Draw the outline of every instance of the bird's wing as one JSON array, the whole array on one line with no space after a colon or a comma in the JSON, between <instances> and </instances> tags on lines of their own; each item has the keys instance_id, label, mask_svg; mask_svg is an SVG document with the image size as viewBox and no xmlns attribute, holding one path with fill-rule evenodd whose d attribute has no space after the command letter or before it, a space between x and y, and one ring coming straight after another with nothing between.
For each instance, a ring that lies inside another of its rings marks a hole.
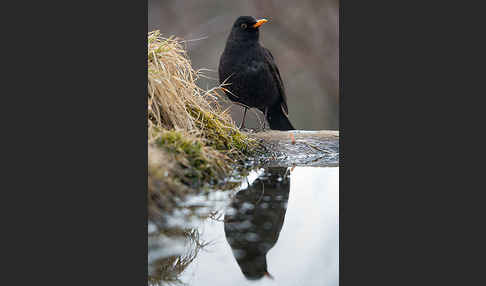
<instances>
[{"instance_id":1,"label":"bird's wing","mask_svg":"<svg viewBox=\"0 0 486 286\"><path fill-rule=\"evenodd\" d=\"M271 53L267 48L263 47L263 49L265 53L265 60L268 65L270 68L277 84L279 92L282 97L282 111L283 109L285 115L289 115L288 114L287 100L284 88L283 82L280 75L279 70L274 61L273 55Z\"/></svg>"}]
</instances>

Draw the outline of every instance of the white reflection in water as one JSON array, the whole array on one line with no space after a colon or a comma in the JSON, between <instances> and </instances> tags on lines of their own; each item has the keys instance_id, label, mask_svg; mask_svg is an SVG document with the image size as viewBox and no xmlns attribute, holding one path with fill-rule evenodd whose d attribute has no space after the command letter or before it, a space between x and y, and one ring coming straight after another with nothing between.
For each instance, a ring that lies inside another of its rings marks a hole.
<instances>
[{"instance_id":1,"label":"white reflection in water","mask_svg":"<svg viewBox=\"0 0 486 286\"><path fill-rule=\"evenodd\" d=\"M226 240L223 223L212 220L206 220L200 227L201 239L213 242L204 248L181 275L181 280L191 285L212 285L217 286L236 285L309 285L330 286L339 285L338 271L339 255L339 167L330 168L296 167L290 174L290 194L284 221L279 237L275 245L267 254L268 271L273 276L274 280L265 277L256 281L247 280L243 275Z\"/></svg>"}]
</instances>

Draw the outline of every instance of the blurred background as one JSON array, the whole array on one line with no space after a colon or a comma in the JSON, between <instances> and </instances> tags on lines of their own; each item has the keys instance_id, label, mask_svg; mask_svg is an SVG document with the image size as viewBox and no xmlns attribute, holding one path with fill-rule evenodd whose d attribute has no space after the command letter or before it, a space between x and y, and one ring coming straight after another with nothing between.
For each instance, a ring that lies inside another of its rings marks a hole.
<instances>
[{"instance_id":1,"label":"blurred background","mask_svg":"<svg viewBox=\"0 0 486 286\"><path fill-rule=\"evenodd\" d=\"M260 30L260 42L271 51L280 70L287 96L289 111L289 117L295 128L305 130L339 130L339 20L339 0L244 0L234 1L212 0L148 0L148 31L159 30L164 37L175 36L187 41L187 49L194 69L209 69L203 73L210 78L201 78L198 82L201 88L208 89L219 84L218 71L219 58L224 49L227 37L236 18L245 15L265 18L269 20ZM263 116L256 108L247 114L246 127L257 129L260 125L257 115L263 121ZM231 114L236 123L240 124L243 114L241 106L232 105Z\"/></svg>"}]
</instances>

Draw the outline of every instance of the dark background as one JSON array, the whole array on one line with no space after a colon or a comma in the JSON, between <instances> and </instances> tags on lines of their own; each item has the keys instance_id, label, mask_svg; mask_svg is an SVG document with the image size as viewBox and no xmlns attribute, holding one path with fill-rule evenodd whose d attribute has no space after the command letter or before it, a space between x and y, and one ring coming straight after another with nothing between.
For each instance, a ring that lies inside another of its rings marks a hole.
<instances>
[{"instance_id":1,"label":"dark background","mask_svg":"<svg viewBox=\"0 0 486 286\"><path fill-rule=\"evenodd\" d=\"M282 0L265 1L251 0L247 1L193 0L178 1L174 0L148 0L148 31L160 30L164 37L175 36L187 41L187 47L194 69L210 69L204 73L212 79L201 78L198 83L203 88L210 88L219 84L217 73L220 55L223 51L231 26L238 16L247 15L270 20L261 29L260 42L271 51L277 62L287 92L290 120L297 129L312 130L330 129L335 130L339 129L339 7L338 0L306 0L300 1ZM256 117L260 112L253 109L247 118L247 127L259 127ZM231 109L234 120L241 122L242 108L234 105Z\"/></svg>"}]
</instances>

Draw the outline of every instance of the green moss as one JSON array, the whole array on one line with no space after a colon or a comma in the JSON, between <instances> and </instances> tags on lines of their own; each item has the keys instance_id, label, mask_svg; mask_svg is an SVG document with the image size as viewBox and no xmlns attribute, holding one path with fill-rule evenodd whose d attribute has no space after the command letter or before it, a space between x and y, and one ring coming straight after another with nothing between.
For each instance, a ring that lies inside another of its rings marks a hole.
<instances>
[{"instance_id":1,"label":"green moss","mask_svg":"<svg viewBox=\"0 0 486 286\"><path fill-rule=\"evenodd\" d=\"M179 132L175 131L166 131L162 132L160 138L156 142L159 147L164 147L167 151L179 154L184 153L189 156L193 157L197 157L201 155L203 145L198 141L189 140L185 137Z\"/></svg>"},{"instance_id":2,"label":"green moss","mask_svg":"<svg viewBox=\"0 0 486 286\"><path fill-rule=\"evenodd\" d=\"M200 185L205 182L213 183L224 176L226 172L223 162L222 157L215 154L213 150L207 148L202 141L197 138L198 137L189 136L180 131L171 130L169 131L165 130L160 132L160 135L155 142L157 146L174 155L177 162L184 169L184 175L178 178L181 182L191 185Z\"/></svg>"},{"instance_id":3,"label":"green moss","mask_svg":"<svg viewBox=\"0 0 486 286\"><path fill-rule=\"evenodd\" d=\"M215 114L209 113L194 107L190 109L190 113L194 118L198 118L197 123L197 127L203 131L204 138L208 141L208 145L219 151L222 151L233 156L244 155L251 155L258 145L255 140L250 138L228 124L226 124L215 116Z\"/></svg>"}]
</instances>

